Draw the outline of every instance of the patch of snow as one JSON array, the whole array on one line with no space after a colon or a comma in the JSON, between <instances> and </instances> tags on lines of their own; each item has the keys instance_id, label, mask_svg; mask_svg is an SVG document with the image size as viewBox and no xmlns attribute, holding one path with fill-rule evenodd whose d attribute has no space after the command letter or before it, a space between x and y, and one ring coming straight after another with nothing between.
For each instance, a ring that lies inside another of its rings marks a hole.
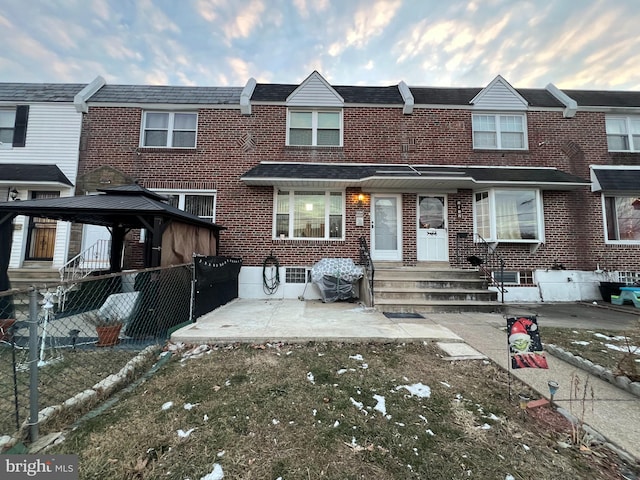
<instances>
[{"instance_id":1,"label":"patch of snow","mask_svg":"<svg viewBox=\"0 0 640 480\"><path fill-rule=\"evenodd\" d=\"M210 419L209 418L207 414L206 413L203 417L203 421L206 422Z\"/></svg>"},{"instance_id":2,"label":"patch of snow","mask_svg":"<svg viewBox=\"0 0 640 480\"><path fill-rule=\"evenodd\" d=\"M222 458L226 453L226 451L224 450L219 452L218 451L217 456L218 458Z\"/></svg>"},{"instance_id":3,"label":"patch of snow","mask_svg":"<svg viewBox=\"0 0 640 480\"><path fill-rule=\"evenodd\" d=\"M580 345L585 346L590 345L590 342L586 341L572 341L571 343L576 345Z\"/></svg>"},{"instance_id":4,"label":"patch of snow","mask_svg":"<svg viewBox=\"0 0 640 480\"><path fill-rule=\"evenodd\" d=\"M344 369L339 369L336 373L339 375L341 375L347 372L347 369L346 369L342 368Z\"/></svg>"},{"instance_id":5,"label":"patch of snow","mask_svg":"<svg viewBox=\"0 0 640 480\"><path fill-rule=\"evenodd\" d=\"M385 399L383 396L377 395L373 395L373 397L377 402L378 403L374 406L374 410L379 411L383 416L387 414L386 411L386 404Z\"/></svg>"},{"instance_id":6,"label":"patch of snow","mask_svg":"<svg viewBox=\"0 0 640 480\"><path fill-rule=\"evenodd\" d=\"M223 468L217 463L213 465L213 471L208 474L200 478L202 479L199 480L222 480L224 477Z\"/></svg>"},{"instance_id":7,"label":"patch of snow","mask_svg":"<svg viewBox=\"0 0 640 480\"><path fill-rule=\"evenodd\" d=\"M427 434L431 436L435 436L435 434L431 429L427 429L426 432Z\"/></svg>"},{"instance_id":8,"label":"patch of snow","mask_svg":"<svg viewBox=\"0 0 640 480\"><path fill-rule=\"evenodd\" d=\"M281 422L280 421L276 419L272 419L272 423L273 425L277 425Z\"/></svg>"},{"instance_id":9,"label":"patch of snow","mask_svg":"<svg viewBox=\"0 0 640 480\"><path fill-rule=\"evenodd\" d=\"M350 400L353 405L360 410L364 409L363 408L363 403L357 401L351 397L350 396Z\"/></svg>"},{"instance_id":10,"label":"patch of snow","mask_svg":"<svg viewBox=\"0 0 640 480\"><path fill-rule=\"evenodd\" d=\"M337 428L340 424L341 423L337 420L336 420L333 425L334 428Z\"/></svg>"},{"instance_id":11,"label":"patch of snow","mask_svg":"<svg viewBox=\"0 0 640 480\"><path fill-rule=\"evenodd\" d=\"M609 336L604 334L598 333L594 333L595 337L607 340L619 341L623 341L627 338L624 336Z\"/></svg>"},{"instance_id":12,"label":"patch of snow","mask_svg":"<svg viewBox=\"0 0 640 480\"><path fill-rule=\"evenodd\" d=\"M421 398L429 398L431 394L431 388L421 383L417 383L410 385L406 385L396 386L396 390L406 389L412 396L417 396Z\"/></svg>"},{"instance_id":13,"label":"patch of snow","mask_svg":"<svg viewBox=\"0 0 640 480\"><path fill-rule=\"evenodd\" d=\"M191 433L196 429L194 428L192 428L186 431L179 429L177 431L178 436L181 438L185 438L189 437Z\"/></svg>"},{"instance_id":14,"label":"patch of snow","mask_svg":"<svg viewBox=\"0 0 640 480\"><path fill-rule=\"evenodd\" d=\"M366 363L362 363L361 366L362 369L368 369L368 364Z\"/></svg>"},{"instance_id":15,"label":"patch of snow","mask_svg":"<svg viewBox=\"0 0 640 480\"><path fill-rule=\"evenodd\" d=\"M442 381L439 382L444 386L448 388L451 388L451 385L449 383Z\"/></svg>"},{"instance_id":16,"label":"patch of snow","mask_svg":"<svg viewBox=\"0 0 640 480\"><path fill-rule=\"evenodd\" d=\"M489 424L485 423L481 426L477 427L479 429L483 430L487 430L491 429L491 426Z\"/></svg>"},{"instance_id":17,"label":"patch of snow","mask_svg":"<svg viewBox=\"0 0 640 480\"><path fill-rule=\"evenodd\" d=\"M173 402L172 401L168 401L163 404L161 408L163 409L161 410L167 410L173 406Z\"/></svg>"},{"instance_id":18,"label":"patch of snow","mask_svg":"<svg viewBox=\"0 0 640 480\"><path fill-rule=\"evenodd\" d=\"M314 374L313 376L312 372L308 372L306 375L306 376L307 379L310 383L315 384Z\"/></svg>"},{"instance_id":19,"label":"patch of snow","mask_svg":"<svg viewBox=\"0 0 640 480\"><path fill-rule=\"evenodd\" d=\"M185 410L190 410L199 405L199 403L194 404L188 403L187 403L183 406Z\"/></svg>"},{"instance_id":20,"label":"patch of snow","mask_svg":"<svg viewBox=\"0 0 640 480\"><path fill-rule=\"evenodd\" d=\"M419 414L418 417L421 419L426 423L428 423L428 422L427 418L422 415Z\"/></svg>"},{"instance_id":21,"label":"patch of snow","mask_svg":"<svg viewBox=\"0 0 640 480\"><path fill-rule=\"evenodd\" d=\"M528 445L524 444L522 444L523 447L525 451L529 451L530 449L530 447Z\"/></svg>"},{"instance_id":22,"label":"patch of snow","mask_svg":"<svg viewBox=\"0 0 640 480\"><path fill-rule=\"evenodd\" d=\"M315 409L314 408L312 412L314 417L317 415L317 410Z\"/></svg>"},{"instance_id":23,"label":"patch of snow","mask_svg":"<svg viewBox=\"0 0 640 480\"><path fill-rule=\"evenodd\" d=\"M515 480L515 476L514 478L511 474L508 474L505 476L505 480Z\"/></svg>"},{"instance_id":24,"label":"patch of snow","mask_svg":"<svg viewBox=\"0 0 640 480\"><path fill-rule=\"evenodd\" d=\"M485 417L486 418L487 418L494 421L500 421L500 418L495 415L496 414L491 413L490 415Z\"/></svg>"},{"instance_id":25,"label":"patch of snow","mask_svg":"<svg viewBox=\"0 0 640 480\"><path fill-rule=\"evenodd\" d=\"M231 382L230 380L226 380L225 385L226 386L231 386Z\"/></svg>"},{"instance_id":26,"label":"patch of snow","mask_svg":"<svg viewBox=\"0 0 640 480\"><path fill-rule=\"evenodd\" d=\"M355 355L350 355L349 358L357 361L363 361L363 356L361 354L357 354Z\"/></svg>"},{"instance_id":27,"label":"patch of snow","mask_svg":"<svg viewBox=\"0 0 640 480\"><path fill-rule=\"evenodd\" d=\"M632 352L638 355L640 355L640 347L636 346L620 346L612 344L605 344L606 347L610 349L615 351L626 352Z\"/></svg>"}]
</instances>

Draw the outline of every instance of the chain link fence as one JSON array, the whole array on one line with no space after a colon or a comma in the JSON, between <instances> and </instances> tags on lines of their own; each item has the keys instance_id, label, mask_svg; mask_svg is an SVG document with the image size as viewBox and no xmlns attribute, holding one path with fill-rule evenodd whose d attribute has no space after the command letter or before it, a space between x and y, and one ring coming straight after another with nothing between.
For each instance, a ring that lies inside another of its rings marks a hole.
<instances>
[{"instance_id":1,"label":"chain link fence","mask_svg":"<svg viewBox=\"0 0 640 480\"><path fill-rule=\"evenodd\" d=\"M55 427L62 417L65 422L112 392L124 386L149 368L175 327L192 321L193 264L174 267L151 269L92 277L56 285L35 285L28 289L0 292L0 451L19 441L29 439L33 441L44 431Z\"/></svg>"}]
</instances>

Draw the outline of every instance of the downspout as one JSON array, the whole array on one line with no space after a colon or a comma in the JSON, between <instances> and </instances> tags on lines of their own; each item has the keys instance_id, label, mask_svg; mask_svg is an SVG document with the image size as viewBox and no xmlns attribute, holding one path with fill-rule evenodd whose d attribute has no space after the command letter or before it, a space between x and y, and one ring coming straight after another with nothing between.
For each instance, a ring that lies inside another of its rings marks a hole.
<instances>
[{"instance_id":1,"label":"downspout","mask_svg":"<svg viewBox=\"0 0 640 480\"><path fill-rule=\"evenodd\" d=\"M398 89L403 99L404 103L403 110L403 114L412 114L414 106L414 98L408 86L404 81L400 81L398 85Z\"/></svg>"}]
</instances>

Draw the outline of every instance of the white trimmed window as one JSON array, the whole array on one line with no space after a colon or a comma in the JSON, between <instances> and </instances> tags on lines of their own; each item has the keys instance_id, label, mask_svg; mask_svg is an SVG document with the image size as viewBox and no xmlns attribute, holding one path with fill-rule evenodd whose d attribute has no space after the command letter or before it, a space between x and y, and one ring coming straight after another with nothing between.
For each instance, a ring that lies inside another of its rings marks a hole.
<instances>
[{"instance_id":1,"label":"white trimmed window","mask_svg":"<svg viewBox=\"0 0 640 480\"><path fill-rule=\"evenodd\" d=\"M309 110L288 110L287 146L342 146L342 111Z\"/></svg>"},{"instance_id":2,"label":"white trimmed window","mask_svg":"<svg viewBox=\"0 0 640 480\"><path fill-rule=\"evenodd\" d=\"M216 197L215 193L207 192L197 193L190 191L185 192L163 191L153 190L162 195L169 197L169 204L179 209L197 216L203 219L215 222L215 217Z\"/></svg>"},{"instance_id":3,"label":"white trimmed window","mask_svg":"<svg viewBox=\"0 0 640 480\"><path fill-rule=\"evenodd\" d=\"M342 239L344 230L344 192L338 191L325 191L279 190L275 192L274 238L303 239Z\"/></svg>"},{"instance_id":4,"label":"white trimmed window","mask_svg":"<svg viewBox=\"0 0 640 480\"><path fill-rule=\"evenodd\" d=\"M24 147L26 140L27 126L29 110L29 106L25 105L21 105L14 107L4 107L0 108L0 148Z\"/></svg>"},{"instance_id":5,"label":"white trimmed window","mask_svg":"<svg viewBox=\"0 0 640 480\"><path fill-rule=\"evenodd\" d=\"M141 147L172 148L196 148L197 121L197 113L189 112L154 112L148 111L144 112L142 137L141 142Z\"/></svg>"},{"instance_id":6,"label":"white trimmed window","mask_svg":"<svg viewBox=\"0 0 640 480\"><path fill-rule=\"evenodd\" d=\"M604 204L605 227L606 241L613 243L619 243L636 244L640 243L640 198L637 196L607 196L603 196Z\"/></svg>"},{"instance_id":7,"label":"white trimmed window","mask_svg":"<svg viewBox=\"0 0 640 480\"><path fill-rule=\"evenodd\" d=\"M474 193L474 232L488 242L531 243L539 243L543 241L544 231L541 193L536 189L493 189L486 191Z\"/></svg>"},{"instance_id":8,"label":"white trimmed window","mask_svg":"<svg viewBox=\"0 0 640 480\"><path fill-rule=\"evenodd\" d=\"M640 151L640 116L606 116L606 129L608 148L609 151Z\"/></svg>"},{"instance_id":9,"label":"white trimmed window","mask_svg":"<svg viewBox=\"0 0 640 480\"><path fill-rule=\"evenodd\" d=\"M528 148L527 137L526 116L522 114L472 114L473 136L473 147L476 149L489 149L524 150Z\"/></svg>"}]
</instances>

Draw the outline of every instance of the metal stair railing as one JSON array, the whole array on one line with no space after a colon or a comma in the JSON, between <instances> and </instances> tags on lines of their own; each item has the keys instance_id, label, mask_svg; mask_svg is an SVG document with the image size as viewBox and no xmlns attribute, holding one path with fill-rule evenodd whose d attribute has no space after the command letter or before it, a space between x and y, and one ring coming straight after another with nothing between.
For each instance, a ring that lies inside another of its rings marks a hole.
<instances>
[{"instance_id":1,"label":"metal stair railing","mask_svg":"<svg viewBox=\"0 0 640 480\"><path fill-rule=\"evenodd\" d=\"M487 284L496 287L501 296L501 303L504 303L504 295L507 291L504 285L505 260L496 252L497 245L493 245L489 243L479 234L474 234L469 238L470 234L465 232L461 232L457 234L456 243L456 263L460 266L467 264L477 268L483 275Z\"/></svg>"},{"instance_id":2,"label":"metal stair railing","mask_svg":"<svg viewBox=\"0 0 640 480\"><path fill-rule=\"evenodd\" d=\"M367 243L366 238L362 235L359 239L359 243L360 265L364 266L369 282L371 301L372 307L374 304L374 275L375 271L373 263Z\"/></svg>"},{"instance_id":3,"label":"metal stair railing","mask_svg":"<svg viewBox=\"0 0 640 480\"><path fill-rule=\"evenodd\" d=\"M75 281L87 276L96 270L110 267L110 256L111 240L98 240L98 241L71 259L59 269L60 278L62 282Z\"/></svg>"}]
</instances>

